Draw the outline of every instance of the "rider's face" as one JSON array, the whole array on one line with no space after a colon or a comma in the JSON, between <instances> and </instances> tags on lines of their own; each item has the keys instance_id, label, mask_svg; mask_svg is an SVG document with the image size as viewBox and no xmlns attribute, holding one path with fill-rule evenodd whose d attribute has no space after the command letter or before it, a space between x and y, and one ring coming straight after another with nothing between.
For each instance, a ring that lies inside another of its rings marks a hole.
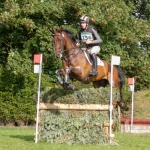
<instances>
[{"instance_id":1,"label":"rider's face","mask_svg":"<svg viewBox=\"0 0 150 150\"><path fill-rule=\"evenodd\" d=\"M81 22L80 24L82 29L86 29L87 27L87 23L85 22Z\"/></svg>"}]
</instances>

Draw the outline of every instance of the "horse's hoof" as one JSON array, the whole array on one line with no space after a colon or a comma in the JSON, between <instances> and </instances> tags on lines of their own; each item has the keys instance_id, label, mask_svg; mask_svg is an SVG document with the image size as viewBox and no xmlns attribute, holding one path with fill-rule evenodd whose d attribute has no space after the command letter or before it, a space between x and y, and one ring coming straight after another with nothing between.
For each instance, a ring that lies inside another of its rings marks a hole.
<instances>
[{"instance_id":1,"label":"horse's hoof","mask_svg":"<svg viewBox=\"0 0 150 150\"><path fill-rule=\"evenodd\" d=\"M73 90L74 90L74 86L71 84L69 84L68 87L68 89Z\"/></svg>"},{"instance_id":2,"label":"horse's hoof","mask_svg":"<svg viewBox=\"0 0 150 150\"><path fill-rule=\"evenodd\" d=\"M71 84L66 84L66 88L69 90L74 90L74 86Z\"/></svg>"},{"instance_id":3,"label":"horse's hoof","mask_svg":"<svg viewBox=\"0 0 150 150\"><path fill-rule=\"evenodd\" d=\"M68 90L74 90L74 86L71 84L63 84L62 87L63 85L63 89Z\"/></svg>"},{"instance_id":4,"label":"horse's hoof","mask_svg":"<svg viewBox=\"0 0 150 150\"><path fill-rule=\"evenodd\" d=\"M66 90L68 89L66 84L62 84L63 89Z\"/></svg>"}]
</instances>

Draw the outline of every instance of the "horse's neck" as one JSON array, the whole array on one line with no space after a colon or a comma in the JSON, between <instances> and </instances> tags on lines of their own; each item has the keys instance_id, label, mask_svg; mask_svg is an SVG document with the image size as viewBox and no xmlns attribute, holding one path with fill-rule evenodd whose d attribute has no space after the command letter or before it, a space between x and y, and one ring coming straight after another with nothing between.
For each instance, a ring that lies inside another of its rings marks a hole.
<instances>
[{"instance_id":1,"label":"horse's neck","mask_svg":"<svg viewBox=\"0 0 150 150\"><path fill-rule=\"evenodd\" d=\"M66 42L65 47L65 49L68 50L76 48L76 45L73 43L72 42L70 39Z\"/></svg>"},{"instance_id":2,"label":"horse's neck","mask_svg":"<svg viewBox=\"0 0 150 150\"><path fill-rule=\"evenodd\" d=\"M66 40L65 49L67 54L72 53L71 51L77 48L77 46L69 39L70 40Z\"/></svg>"}]
</instances>

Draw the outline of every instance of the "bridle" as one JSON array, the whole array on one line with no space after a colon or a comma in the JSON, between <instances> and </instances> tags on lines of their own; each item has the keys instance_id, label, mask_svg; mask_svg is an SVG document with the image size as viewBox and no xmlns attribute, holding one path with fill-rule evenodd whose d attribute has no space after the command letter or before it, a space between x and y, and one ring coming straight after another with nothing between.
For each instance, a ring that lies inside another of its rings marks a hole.
<instances>
[{"instance_id":1,"label":"bridle","mask_svg":"<svg viewBox=\"0 0 150 150\"><path fill-rule=\"evenodd\" d=\"M63 37L61 41L60 40L61 44L61 48L57 48L56 45L55 40L54 43L55 47L55 51L58 51L58 49L60 53L60 57L61 59L63 52L64 54L65 49L64 51L64 34L58 33L56 34L52 34L53 38L55 37L53 36L62 36Z\"/></svg>"},{"instance_id":2,"label":"bridle","mask_svg":"<svg viewBox=\"0 0 150 150\"><path fill-rule=\"evenodd\" d=\"M65 40L63 32L61 35L61 33L57 33L52 35L53 37L56 36L62 36L63 37L61 41L60 40L61 44L61 48L56 48L56 44L54 40L55 50L55 51L59 51L60 53L60 58L67 58L74 54L74 53L76 49L77 48L73 48L66 50L64 50L64 40ZM72 53L68 55L64 54L65 51L70 51L73 50L73 52Z\"/></svg>"}]
</instances>

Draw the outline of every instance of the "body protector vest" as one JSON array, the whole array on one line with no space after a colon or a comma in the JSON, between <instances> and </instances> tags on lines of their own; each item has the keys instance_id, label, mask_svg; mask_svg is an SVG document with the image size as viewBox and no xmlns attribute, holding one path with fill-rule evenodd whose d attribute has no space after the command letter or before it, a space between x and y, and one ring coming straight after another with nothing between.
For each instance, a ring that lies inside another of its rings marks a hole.
<instances>
[{"instance_id":1,"label":"body protector vest","mask_svg":"<svg viewBox=\"0 0 150 150\"><path fill-rule=\"evenodd\" d=\"M88 39L90 41L97 40L97 39L92 30L92 29L97 30L92 26L90 24L86 30L82 29L79 31L79 40L83 42L84 44ZM101 45L99 44L91 44L87 45L87 47L91 47Z\"/></svg>"}]
</instances>

